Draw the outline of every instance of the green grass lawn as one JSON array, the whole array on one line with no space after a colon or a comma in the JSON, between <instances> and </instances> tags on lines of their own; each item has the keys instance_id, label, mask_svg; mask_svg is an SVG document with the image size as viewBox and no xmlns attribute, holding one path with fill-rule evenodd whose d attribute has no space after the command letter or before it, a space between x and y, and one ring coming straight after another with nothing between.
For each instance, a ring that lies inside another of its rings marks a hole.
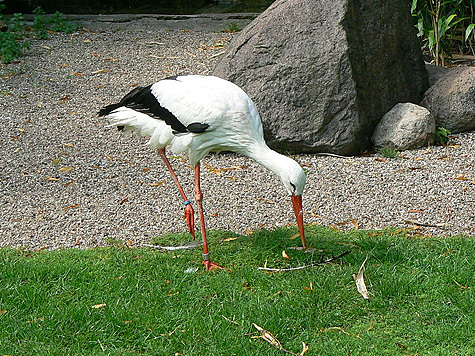
<instances>
[{"instance_id":1,"label":"green grass lawn","mask_svg":"<svg viewBox=\"0 0 475 356\"><path fill-rule=\"evenodd\" d=\"M307 230L309 245L318 249L313 253L289 249L300 244L300 239L289 239L297 230L290 228L256 232L246 237L223 232L211 232L210 245L214 261L231 270L206 272L201 264L201 249L162 252L152 249L119 248L115 246L85 250L66 250L29 252L0 248L0 355L286 355L258 337L254 323L273 333L287 350L300 354L303 341L310 347L306 355L475 355L475 238L427 238L409 237L403 232L380 231L376 232L356 231L345 233L308 225ZM267 273L257 268L263 266L283 268L311 264L347 251L353 252L332 263L289 272ZM368 254L364 277L370 293L370 300L364 300L357 291L353 277ZM161 244L184 243L186 235L172 235L156 239ZM191 267L199 267L198 271L184 272ZM282 257L283 249L290 258Z\"/></svg>"}]
</instances>

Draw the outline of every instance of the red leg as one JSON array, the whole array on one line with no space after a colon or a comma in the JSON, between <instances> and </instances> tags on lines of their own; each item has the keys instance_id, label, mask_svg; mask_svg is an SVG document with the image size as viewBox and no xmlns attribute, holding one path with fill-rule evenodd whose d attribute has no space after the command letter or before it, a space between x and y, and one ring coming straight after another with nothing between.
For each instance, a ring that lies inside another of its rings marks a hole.
<instances>
[{"instance_id":1,"label":"red leg","mask_svg":"<svg viewBox=\"0 0 475 356\"><path fill-rule=\"evenodd\" d=\"M180 183L179 182L177 177L165 153L165 147L158 150L160 156L166 165L181 195L184 200L185 207L184 212L184 217L187 223L188 229L194 241L195 237L194 216L194 211Z\"/></svg>"},{"instance_id":2,"label":"red leg","mask_svg":"<svg viewBox=\"0 0 475 356\"><path fill-rule=\"evenodd\" d=\"M195 167L195 198L198 208L201 225L201 229L203 242L203 263L207 270L218 269L225 269L212 262L211 261L209 255L207 240L206 230L203 209L202 204L203 196L200 187L200 164L198 163Z\"/></svg>"}]
</instances>

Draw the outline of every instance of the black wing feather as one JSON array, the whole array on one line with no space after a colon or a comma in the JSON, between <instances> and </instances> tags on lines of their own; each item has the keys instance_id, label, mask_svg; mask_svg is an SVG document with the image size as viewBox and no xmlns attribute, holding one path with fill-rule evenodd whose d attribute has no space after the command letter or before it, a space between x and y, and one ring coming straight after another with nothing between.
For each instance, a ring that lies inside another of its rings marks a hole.
<instances>
[{"instance_id":1,"label":"black wing feather","mask_svg":"<svg viewBox=\"0 0 475 356\"><path fill-rule=\"evenodd\" d=\"M119 103L108 105L102 108L99 112L99 116L104 116L109 114L113 111L120 107L125 106L126 106L132 102L133 102L135 96L136 96L145 88L141 87L136 87L138 88L135 88L125 96L123 97Z\"/></svg>"},{"instance_id":2,"label":"black wing feather","mask_svg":"<svg viewBox=\"0 0 475 356\"><path fill-rule=\"evenodd\" d=\"M119 103L106 106L99 111L100 116L108 115L114 110L120 107L127 107L134 110L148 115L153 118L163 120L175 131L180 133L184 133L188 131L186 127L167 109L161 106L158 100L152 93L151 89L152 85L145 87L138 87L134 89L123 98Z\"/></svg>"},{"instance_id":3,"label":"black wing feather","mask_svg":"<svg viewBox=\"0 0 475 356\"><path fill-rule=\"evenodd\" d=\"M125 96L122 99L119 103L113 104L106 106L99 111L100 116L108 115L109 114L120 107L127 107L134 110L148 115L153 118L163 120L173 129L173 133L177 134L189 132L194 133L203 133L208 129L209 124L194 122L185 127L181 121L167 109L161 106L157 98L153 94L151 89L152 85L145 87L138 87L134 89ZM163 79L165 80L177 80L177 76L173 76ZM119 130L123 130L123 126L118 126Z\"/></svg>"},{"instance_id":4,"label":"black wing feather","mask_svg":"<svg viewBox=\"0 0 475 356\"><path fill-rule=\"evenodd\" d=\"M190 124L186 127L187 131L194 133L202 133L206 131L208 129L209 125L210 124L196 122Z\"/></svg>"}]
</instances>

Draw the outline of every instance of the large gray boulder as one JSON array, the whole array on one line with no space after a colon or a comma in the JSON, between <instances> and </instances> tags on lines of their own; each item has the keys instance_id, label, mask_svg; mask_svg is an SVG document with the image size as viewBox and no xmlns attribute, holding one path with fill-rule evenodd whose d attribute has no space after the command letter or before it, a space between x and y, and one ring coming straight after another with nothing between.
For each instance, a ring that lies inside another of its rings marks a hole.
<instances>
[{"instance_id":1,"label":"large gray boulder","mask_svg":"<svg viewBox=\"0 0 475 356\"><path fill-rule=\"evenodd\" d=\"M419 102L428 86L427 75L410 13L410 2L406 0L291 0L277 0L248 26L231 43L227 52L214 69L214 75L227 79L239 85L250 95L257 105L263 121L266 140L274 148L289 149L304 152L331 152L341 154L356 154L370 147L371 133L381 117L398 102Z\"/></svg>"},{"instance_id":2,"label":"large gray boulder","mask_svg":"<svg viewBox=\"0 0 475 356\"><path fill-rule=\"evenodd\" d=\"M446 74L441 78L426 92L421 105L425 107L435 116L437 126L445 128L453 133L458 133L473 130L475 130L475 67L459 67L448 70Z\"/></svg>"},{"instance_id":3,"label":"large gray boulder","mask_svg":"<svg viewBox=\"0 0 475 356\"><path fill-rule=\"evenodd\" d=\"M411 103L400 103L396 105L387 113L383 117L376 127L372 139L375 149L389 149L404 150L418 148L433 144L435 140L435 133L436 129L435 120L432 114L424 107Z\"/></svg>"}]
</instances>

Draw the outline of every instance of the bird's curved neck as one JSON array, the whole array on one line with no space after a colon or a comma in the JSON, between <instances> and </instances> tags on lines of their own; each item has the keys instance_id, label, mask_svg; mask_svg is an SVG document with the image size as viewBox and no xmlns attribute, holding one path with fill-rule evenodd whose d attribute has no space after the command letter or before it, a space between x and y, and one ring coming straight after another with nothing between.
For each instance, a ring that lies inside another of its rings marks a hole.
<instances>
[{"instance_id":1,"label":"bird's curved neck","mask_svg":"<svg viewBox=\"0 0 475 356\"><path fill-rule=\"evenodd\" d=\"M251 150L246 154L260 164L265 167L279 176L283 165L286 163L289 158L271 149L265 144L262 144L253 146Z\"/></svg>"}]
</instances>

